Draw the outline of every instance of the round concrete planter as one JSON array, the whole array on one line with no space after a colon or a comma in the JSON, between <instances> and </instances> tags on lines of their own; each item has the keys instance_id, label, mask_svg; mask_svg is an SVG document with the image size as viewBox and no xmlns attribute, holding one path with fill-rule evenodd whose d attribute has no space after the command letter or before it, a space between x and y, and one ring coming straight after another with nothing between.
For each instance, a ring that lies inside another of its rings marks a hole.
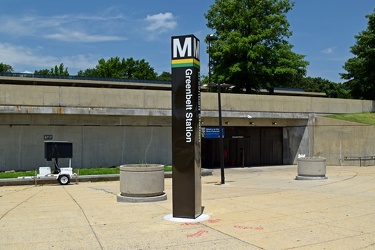
<instances>
[{"instance_id":1,"label":"round concrete planter","mask_svg":"<svg viewBox=\"0 0 375 250\"><path fill-rule=\"evenodd\" d=\"M323 179L327 179L326 174L326 159L322 157L304 157L298 159L297 175L296 178L298 180L308 180Z\"/></svg>"},{"instance_id":2,"label":"round concrete planter","mask_svg":"<svg viewBox=\"0 0 375 250\"><path fill-rule=\"evenodd\" d=\"M132 202L140 202L155 201L166 200L167 196L164 192L164 166L156 164L131 164L120 166L120 193L117 197L117 201Z\"/></svg>"}]
</instances>

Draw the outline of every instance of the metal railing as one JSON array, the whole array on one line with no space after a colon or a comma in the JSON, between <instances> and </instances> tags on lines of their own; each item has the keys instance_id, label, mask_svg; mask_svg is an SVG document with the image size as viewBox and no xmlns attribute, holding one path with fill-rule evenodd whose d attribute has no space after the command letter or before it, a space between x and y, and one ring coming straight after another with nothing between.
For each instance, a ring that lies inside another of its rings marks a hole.
<instances>
[{"instance_id":1,"label":"metal railing","mask_svg":"<svg viewBox=\"0 0 375 250\"><path fill-rule=\"evenodd\" d=\"M102 78L96 77L74 76L70 76L48 75L38 75L30 73L18 73L2 72L1 71L0 76L14 77L33 78L44 78L53 79L80 80L100 81L117 82L124 82L143 83L160 84L164 84L171 85L171 81L146 80L133 79L123 78Z\"/></svg>"},{"instance_id":2,"label":"metal railing","mask_svg":"<svg viewBox=\"0 0 375 250\"><path fill-rule=\"evenodd\" d=\"M344 157L344 160L347 161L359 161L360 163L360 168L362 165L362 161L374 161L373 164L374 166L375 164L375 156L361 156L355 157L352 156L348 157Z\"/></svg>"}]
</instances>

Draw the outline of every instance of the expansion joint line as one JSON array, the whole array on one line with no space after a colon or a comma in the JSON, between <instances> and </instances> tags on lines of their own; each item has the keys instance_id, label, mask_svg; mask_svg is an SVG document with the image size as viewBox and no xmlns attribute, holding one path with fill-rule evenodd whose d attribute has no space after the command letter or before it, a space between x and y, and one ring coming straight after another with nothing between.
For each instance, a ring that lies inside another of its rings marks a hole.
<instances>
[{"instance_id":1,"label":"expansion joint line","mask_svg":"<svg viewBox=\"0 0 375 250\"><path fill-rule=\"evenodd\" d=\"M75 202L82 212L89 226L97 241L99 245L102 250L104 249L98 237L95 232L95 231L92 226L87 216L84 211L80 205L73 197L65 188L64 186L64 189L74 202Z\"/></svg>"},{"instance_id":2,"label":"expansion joint line","mask_svg":"<svg viewBox=\"0 0 375 250\"><path fill-rule=\"evenodd\" d=\"M234 236L227 233L225 233L212 227L208 225L200 223L210 229L222 234L223 234L231 238L235 238L237 240L252 246L257 248L261 250L265 250L266 249L255 245L251 243L238 238Z\"/></svg>"},{"instance_id":3,"label":"expansion joint line","mask_svg":"<svg viewBox=\"0 0 375 250\"><path fill-rule=\"evenodd\" d=\"M28 198L18 204L12 208L10 209L6 212L0 217L0 221L10 212L15 209L22 204L29 200L35 196L42 191L40 189L40 191L32 195ZM24 190L26 190L25 188Z\"/></svg>"}]
</instances>

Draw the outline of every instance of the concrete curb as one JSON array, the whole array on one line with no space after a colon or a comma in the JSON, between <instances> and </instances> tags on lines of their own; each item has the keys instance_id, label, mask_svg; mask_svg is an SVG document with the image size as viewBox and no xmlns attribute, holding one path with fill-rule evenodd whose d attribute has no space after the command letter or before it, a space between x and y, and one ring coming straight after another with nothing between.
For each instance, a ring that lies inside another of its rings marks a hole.
<instances>
[{"instance_id":1,"label":"concrete curb","mask_svg":"<svg viewBox=\"0 0 375 250\"><path fill-rule=\"evenodd\" d=\"M36 185L51 184L55 184L59 182L55 179L51 178L52 179L39 179L35 180L32 178L11 178L7 179L0 179L0 186L7 186L30 185ZM76 177L71 179L71 183L87 182L110 181L118 181L120 178L120 174L109 174L105 175L84 175ZM213 171L212 169L204 169L201 171L202 176L207 176L212 175ZM171 178L172 176L172 172L165 172L164 175L165 178Z\"/></svg>"}]
</instances>

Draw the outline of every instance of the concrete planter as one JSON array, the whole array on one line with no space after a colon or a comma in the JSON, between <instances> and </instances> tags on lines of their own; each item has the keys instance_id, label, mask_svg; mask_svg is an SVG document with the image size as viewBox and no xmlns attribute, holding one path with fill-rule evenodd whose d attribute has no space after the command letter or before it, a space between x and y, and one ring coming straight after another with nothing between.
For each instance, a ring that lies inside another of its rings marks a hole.
<instances>
[{"instance_id":1,"label":"concrete planter","mask_svg":"<svg viewBox=\"0 0 375 250\"><path fill-rule=\"evenodd\" d=\"M168 198L164 192L164 166L156 164L130 164L120 166L120 193L117 197L117 201L130 202L139 202L156 201L165 200Z\"/></svg>"},{"instance_id":2,"label":"concrete planter","mask_svg":"<svg viewBox=\"0 0 375 250\"><path fill-rule=\"evenodd\" d=\"M296 180L306 180L323 179L327 179L326 174L326 159L322 157L304 157L298 159L298 163Z\"/></svg>"}]
</instances>

